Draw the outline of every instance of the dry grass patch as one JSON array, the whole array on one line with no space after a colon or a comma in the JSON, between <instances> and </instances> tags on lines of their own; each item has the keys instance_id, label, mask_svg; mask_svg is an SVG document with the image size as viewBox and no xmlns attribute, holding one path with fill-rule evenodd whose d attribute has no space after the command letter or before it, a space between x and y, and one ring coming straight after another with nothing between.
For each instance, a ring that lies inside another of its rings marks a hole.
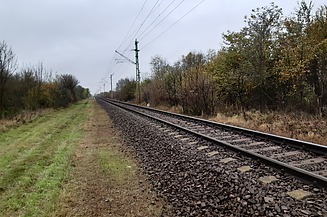
<instances>
[{"instance_id":1,"label":"dry grass patch","mask_svg":"<svg viewBox=\"0 0 327 217\"><path fill-rule=\"evenodd\" d=\"M74 167L69 180L60 196L60 207L52 216L112 216L116 217L121 216L160 216L163 204L163 202L156 197L155 193L151 192L151 187L147 181L145 176L141 174L131 152L126 149L120 139L119 133L113 128L112 124L104 110L98 105L94 103L89 119L84 127L86 132L85 138L80 144L75 153L72 163Z\"/></svg>"},{"instance_id":2,"label":"dry grass patch","mask_svg":"<svg viewBox=\"0 0 327 217\"><path fill-rule=\"evenodd\" d=\"M266 112L254 111L247 111L246 114L247 119L245 120L243 115L239 114L236 114L232 116L229 116L222 113L219 113L214 117L207 118L210 120L218 122L251 129L274 134L291 138L302 140L319 144L323 145L327 145L327 118L319 118L313 115L301 112L297 113L290 113L270 111ZM154 108L177 113L182 113L182 107L174 107L158 106Z\"/></svg>"},{"instance_id":3,"label":"dry grass patch","mask_svg":"<svg viewBox=\"0 0 327 217\"><path fill-rule=\"evenodd\" d=\"M219 122L238 126L251 129L293 138L311 142L320 144L327 145L327 123L326 119L322 118L318 118L304 113L290 113L270 112L264 113L258 111L254 112L247 112L246 114L249 120L245 120L242 115L227 116L219 113L216 117L210 119Z\"/></svg>"},{"instance_id":4,"label":"dry grass patch","mask_svg":"<svg viewBox=\"0 0 327 217\"><path fill-rule=\"evenodd\" d=\"M37 119L37 118L41 117L46 114L48 114L55 111L53 110L55 109L40 109L36 111L23 111L15 116L11 118L8 118L0 119L0 132L4 132L11 128L21 126L19 125L30 123Z\"/></svg>"}]
</instances>

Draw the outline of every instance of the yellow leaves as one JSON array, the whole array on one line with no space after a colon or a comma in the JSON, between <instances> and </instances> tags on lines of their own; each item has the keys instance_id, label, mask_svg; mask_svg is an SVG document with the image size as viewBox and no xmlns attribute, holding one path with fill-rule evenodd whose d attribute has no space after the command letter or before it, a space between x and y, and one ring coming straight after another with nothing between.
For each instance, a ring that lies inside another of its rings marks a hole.
<instances>
[{"instance_id":1,"label":"yellow leaves","mask_svg":"<svg viewBox=\"0 0 327 217\"><path fill-rule=\"evenodd\" d=\"M321 56L326 55L327 51L327 38L323 40L318 44L317 45L315 48L315 55L317 56Z\"/></svg>"},{"instance_id":2,"label":"yellow leaves","mask_svg":"<svg viewBox=\"0 0 327 217\"><path fill-rule=\"evenodd\" d=\"M58 84L53 82L48 82L50 83L43 83L41 86L41 100L44 105L49 106L49 107L54 106L56 98L57 97L60 90Z\"/></svg>"}]
</instances>

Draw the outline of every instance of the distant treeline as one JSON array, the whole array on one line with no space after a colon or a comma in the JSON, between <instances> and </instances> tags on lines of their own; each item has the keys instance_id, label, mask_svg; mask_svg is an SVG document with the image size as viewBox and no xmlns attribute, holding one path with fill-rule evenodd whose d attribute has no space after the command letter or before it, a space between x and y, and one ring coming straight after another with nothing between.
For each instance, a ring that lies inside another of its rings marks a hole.
<instances>
[{"instance_id":1,"label":"distant treeline","mask_svg":"<svg viewBox=\"0 0 327 217\"><path fill-rule=\"evenodd\" d=\"M52 108L65 107L72 103L90 96L90 93L88 89L78 85L79 81L72 75L68 74L57 75L53 77L51 72L44 69L42 62L34 66L24 67L20 69L18 68L17 59L11 47L10 48L3 40L0 44L0 118L9 117L14 115L23 110L35 110L41 108Z\"/></svg>"},{"instance_id":2,"label":"distant treeline","mask_svg":"<svg viewBox=\"0 0 327 217\"><path fill-rule=\"evenodd\" d=\"M327 115L327 5L321 6L314 12L312 3L302 1L290 16L283 16L282 9L272 3L268 6L251 10L251 14L245 17L246 26L237 32L228 32L223 35L224 44L218 52L210 51L206 54L195 52L191 52L173 64L168 64L164 58L155 55L152 60L152 77L143 81L141 85L142 95L142 100L154 105L163 104L174 106L182 106L184 112L199 115L204 113L210 115L219 110L244 112L245 110L253 109L290 110L304 111L319 115ZM121 100L134 100L136 88L135 80L123 79L118 82L116 97Z\"/></svg>"}]
</instances>

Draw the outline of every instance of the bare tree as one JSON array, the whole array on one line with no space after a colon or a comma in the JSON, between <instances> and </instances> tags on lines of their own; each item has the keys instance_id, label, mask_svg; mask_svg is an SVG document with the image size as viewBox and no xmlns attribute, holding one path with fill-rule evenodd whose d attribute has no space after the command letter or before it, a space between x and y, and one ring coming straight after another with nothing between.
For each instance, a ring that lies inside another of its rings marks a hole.
<instances>
[{"instance_id":1,"label":"bare tree","mask_svg":"<svg viewBox=\"0 0 327 217\"><path fill-rule=\"evenodd\" d=\"M12 48L8 47L8 46L5 41L1 41L3 42L0 42L0 112L2 113L4 109L4 100L5 86L8 80L13 74L17 68L17 60Z\"/></svg>"}]
</instances>

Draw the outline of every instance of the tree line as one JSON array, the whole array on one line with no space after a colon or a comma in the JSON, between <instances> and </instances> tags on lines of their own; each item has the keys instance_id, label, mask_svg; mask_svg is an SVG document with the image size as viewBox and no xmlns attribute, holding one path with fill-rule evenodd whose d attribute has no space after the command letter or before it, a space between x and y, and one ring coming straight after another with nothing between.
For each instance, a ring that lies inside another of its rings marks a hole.
<instances>
[{"instance_id":1,"label":"tree line","mask_svg":"<svg viewBox=\"0 0 327 217\"><path fill-rule=\"evenodd\" d=\"M35 65L18 68L17 58L12 48L3 40L0 44L0 118L13 116L23 110L34 110L42 108L53 108L64 107L81 99L84 99L90 96L89 89L80 86L76 77L70 74L62 74L53 76L51 71L45 69L42 63Z\"/></svg>"},{"instance_id":2,"label":"tree line","mask_svg":"<svg viewBox=\"0 0 327 217\"><path fill-rule=\"evenodd\" d=\"M163 104L171 106L181 105L184 112L196 115L206 114L211 116L216 110L227 111L237 111L245 114L245 111L250 109L291 110L303 111L322 116L327 116L327 5L320 6L314 12L312 2L307 3L302 1L290 16L284 16L281 8L272 3L268 6L253 9L250 15L245 17L245 26L239 31L223 33L223 45L217 52L210 50L206 54L199 52L191 52L173 64L169 64L165 59L159 56L153 57L151 62L152 70L152 76L141 83L143 101L154 105ZM116 91L119 100L132 100L135 95L135 81L130 79L123 79L118 82Z\"/></svg>"}]
</instances>

